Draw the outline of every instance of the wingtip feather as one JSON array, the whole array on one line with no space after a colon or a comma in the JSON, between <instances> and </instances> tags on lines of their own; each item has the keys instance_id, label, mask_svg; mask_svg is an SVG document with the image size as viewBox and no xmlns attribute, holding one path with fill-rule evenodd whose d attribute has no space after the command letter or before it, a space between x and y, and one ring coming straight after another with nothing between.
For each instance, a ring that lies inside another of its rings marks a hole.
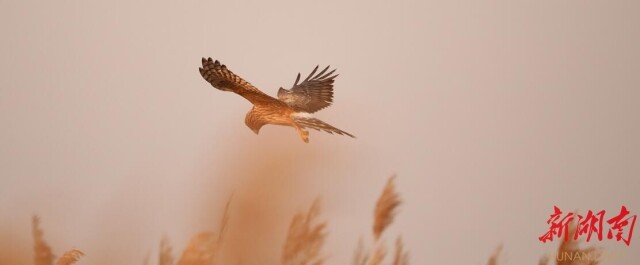
<instances>
[{"instance_id":1,"label":"wingtip feather","mask_svg":"<svg viewBox=\"0 0 640 265\"><path fill-rule=\"evenodd\" d=\"M317 65L314 69L304 81L307 81L315 74L319 67L319 65Z\"/></svg>"},{"instance_id":2,"label":"wingtip feather","mask_svg":"<svg viewBox=\"0 0 640 265\"><path fill-rule=\"evenodd\" d=\"M318 79L318 77L322 76L329 68L329 66L328 66L325 68L319 73L314 77L314 79Z\"/></svg>"}]
</instances>

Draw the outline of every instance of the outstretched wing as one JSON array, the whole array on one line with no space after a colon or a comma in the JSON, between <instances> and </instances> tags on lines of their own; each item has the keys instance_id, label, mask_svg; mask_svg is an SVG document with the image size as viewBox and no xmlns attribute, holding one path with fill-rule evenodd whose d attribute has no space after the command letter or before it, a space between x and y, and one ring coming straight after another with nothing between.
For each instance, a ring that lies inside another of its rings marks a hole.
<instances>
[{"instance_id":1,"label":"outstretched wing","mask_svg":"<svg viewBox=\"0 0 640 265\"><path fill-rule=\"evenodd\" d=\"M205 59L203 56L202 61L202 66L199 70L204 79L217 89L225 91L231 91L242 96L253 103L277 101L276 99L267 95L240 77L229 70L227 68L224 64L220 64L218 60L213 61L211 58Z\"/></svg>"},{"instance_id":2,"label":"outstretched wing","mask_svg":"<svg viewBox=\"0 0 640 265\"><path fill-rule=\"evenodd\" d=\"M333 97L333 85L334 79L339 75L331 75L336 71L335 69L327 73L329 66L316 75L314 75L318 69L318 65L305 80L298 84L300 80L300 73L298 73L295 83L290 90L280 88L278 92L278 99L282 101L297 110L311 113L315 112L331 105Z\"/></svg>"}]
</instances>

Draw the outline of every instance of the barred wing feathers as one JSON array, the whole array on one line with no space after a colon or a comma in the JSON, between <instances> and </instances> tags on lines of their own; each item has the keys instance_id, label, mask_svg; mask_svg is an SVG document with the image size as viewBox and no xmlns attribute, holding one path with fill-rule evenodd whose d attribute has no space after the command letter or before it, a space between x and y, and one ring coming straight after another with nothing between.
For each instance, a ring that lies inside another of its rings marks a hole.
<instances>
[{"instance_id":1,"label":"barred wing feathers","mask_svg":"<svg viewBox=\"0 0 640 265\"><path fill-rule=\"evenodd\" d=\"M300 74L299 72L293 86L290 90L280 88L278 92L278 99L286 103L293 108L297 110L312 113L332 105L333 95L333 86L334 80L338 75L332 75L336 71L335 69L327 73L329 66L328 66L319 73L315 74L320 66L316 66L314 70L300 83Z\"/></svg>"},{"instance_id":2,"label":"barred wing feathers","mask_svg":"<svg viewBox=\"0 0 640 265\"><path fill-rule=\"evenodd\" d=\"M224 64L220 64L218 60L213 61L211 57L207 59L202 58L202 66L199 70L203 78L214 87L220 90L227 91L231 91L244 97L252 103L260 103L277 101L276 99L264 93L228 69Z\"/></svg>"}]
</instances>

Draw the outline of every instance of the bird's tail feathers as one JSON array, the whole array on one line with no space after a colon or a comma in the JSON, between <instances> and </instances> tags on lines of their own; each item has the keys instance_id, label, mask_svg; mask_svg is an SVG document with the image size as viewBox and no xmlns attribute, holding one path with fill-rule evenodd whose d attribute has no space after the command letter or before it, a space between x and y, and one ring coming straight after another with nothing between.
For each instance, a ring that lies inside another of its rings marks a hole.
<instances>
[{"instance_id":1,"label":"bird's tail feathers","mask_svg":"<svg viewBox=\"0 0 640 265\"><path fill-rule=\"evenodd\" d=\"M296 123L300 126L305 128L309 128L320 131L324 131L331 134L346 135L355 138L355 136L349 133L339 129L316 118L303 115L294 115L293 118Z\"/></svg>"}]
</instances>

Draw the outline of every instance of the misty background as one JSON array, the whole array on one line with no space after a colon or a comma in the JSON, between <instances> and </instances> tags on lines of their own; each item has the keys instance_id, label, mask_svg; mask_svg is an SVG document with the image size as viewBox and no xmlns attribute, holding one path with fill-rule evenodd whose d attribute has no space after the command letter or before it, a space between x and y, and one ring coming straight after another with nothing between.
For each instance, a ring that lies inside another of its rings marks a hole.
<instances>
[{"instance_id":1,"label":"misty background","mask_svg":"<svg viewBox=\"0 0 640 265\"><path fill-rule=\"evenodd\" d=\"M399 1L391 3L364 1L183 1L0 1L0 198L0 249L25 254L21 264L31 263L31 215L41 215L45 237L58 255L74 246L86 252L79 264L140 264L149 252L154 262L160 238L169 237L176 257L195 233L215 227L222 201L229 193L227 182L257 173L275 177L271 185L286 189L287 207L281 208L285 217L309 206L314 196L322 196L329 234L325 251L331 264L349 263L359 237L370 234L374 202L390 174L398 174L398 190L404 202L387 240L390 244L396 234L402 234L413 264L483 264L498 245L503 243L506 264L535 264L542 255L555 251L558 242L543 244L537 239L548 230L546 222L555 205L566 211L607 210L607 216L616 215L623 204L634 214L640 213L640 88L640 1L463 1ZM354 139L312 131L309 144L304 144L292 128L267 126L257 136L243 124L250 104L239 96L214 89L198 74L201 57L213 57L266 93L275 96L278 87L290 88L297 73L308 74L317 64L337 67L334 105L317 113L317 117L358 137ZM633 264L640 259L638 237L630 245L606 240L597 244L626 254L625 260L614 264ZM277 228L284 233L288 225L286 220Z\"/></svg>"}]
</instances>

